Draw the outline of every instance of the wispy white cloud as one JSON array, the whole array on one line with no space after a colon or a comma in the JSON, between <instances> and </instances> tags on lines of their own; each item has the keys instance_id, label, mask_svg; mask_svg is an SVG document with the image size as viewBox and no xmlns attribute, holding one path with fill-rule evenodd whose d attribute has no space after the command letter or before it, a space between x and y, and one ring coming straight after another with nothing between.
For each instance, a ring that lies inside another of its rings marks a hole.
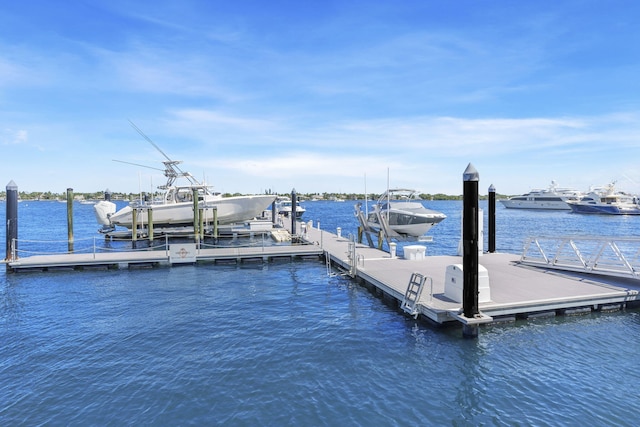
<instances>
[{"instance_id":1,"label":"wispy white cloud","mask_svg":"<svg viewBox=\"0 0 640 427\"><path fill-rule=\"evenodd\" d=\"M23 130L3 129L0 133L0 143L3 145L17 145L26 144L28 141L28 130Z\"/></svg>"}]
</instances>

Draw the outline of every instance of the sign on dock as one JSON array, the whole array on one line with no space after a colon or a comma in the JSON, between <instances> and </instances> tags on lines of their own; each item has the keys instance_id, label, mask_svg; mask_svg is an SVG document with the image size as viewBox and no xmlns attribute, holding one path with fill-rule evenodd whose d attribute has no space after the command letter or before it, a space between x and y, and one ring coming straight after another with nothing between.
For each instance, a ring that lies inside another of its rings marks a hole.
<instances>
[{"instance_id":1,"label":"sign on dock","mask_svg":"<svg viewBox=\"0 0 640 427\"><path fill-rule=\"evenodd\" d=\"M197 251L195 243L182 243L180 244L173 244L169 245L169 250L170 254L169 259L171 264L186 263L195 263Z\"/></svg>"}]
</instances>

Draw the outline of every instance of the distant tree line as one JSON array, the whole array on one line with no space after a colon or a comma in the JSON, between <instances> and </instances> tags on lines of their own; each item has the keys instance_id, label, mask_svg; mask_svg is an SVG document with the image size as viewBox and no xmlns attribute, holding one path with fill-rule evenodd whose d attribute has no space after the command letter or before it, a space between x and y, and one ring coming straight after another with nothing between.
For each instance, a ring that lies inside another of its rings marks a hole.
<instances>
[{"instance_id":1,"label":"distant tree line","mask_svg":"<svg viewBox=\"0 0 640 427\"><path fill-rule=\"evenodd\" d=\"M301 200L309 200L313 199L324 200L365 200L365 193L326 193L297 193L297 197ZM50 191L44 192L32 192L18 191L19 199L24 200L66 200L67 195L66 191L62 193L55 193ZM463 195L449 195L441 193L432 194L428 193L423 193L419 196L424 200L432 200L436 201L447 200L462 200ZM73 193L74 199L89 200L104 200L105 196L105 191L103 191L88 193ZM111 192L111 200L134 200L140 197L140 193ZM283 197L290 197L292 193L273 193L269 190L265 193L277 195ZM367 194L368 200L377 200L382 194ZM244 195L241 193L225 193L222 195L226 197L233 196L239 196ZM0 199L6 199L6 191L0 191ZM497 199L509 197L506 195L496 194ZM480 200L487 199L488 195L479 195ZM154 195L148 195L153 197Z\"/></svg>"}]
</instances>

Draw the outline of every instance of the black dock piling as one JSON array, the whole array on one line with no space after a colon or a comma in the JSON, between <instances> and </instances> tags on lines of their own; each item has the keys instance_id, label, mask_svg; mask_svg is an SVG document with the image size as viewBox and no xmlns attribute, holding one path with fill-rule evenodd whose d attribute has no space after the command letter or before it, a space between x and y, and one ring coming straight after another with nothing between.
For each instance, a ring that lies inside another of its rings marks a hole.
<instances>
[{"instance_id":1,"label":"black dock piling","mask_svg":"<svg viewBox=\"0 0 640 427\"><path fill-rule=\"evenodd\" d=\"M66 192L67 202L67 214L68 236L68 251L73 253L74 249L74 243L73 220L73 203L74 197L72 188L67 188L67 194Z\"/></svg>"},{"instance_id":2,"label":"black dock piling","mask_svg":"<svg viewBox=\"0 0 640 427\"><path fill-rule=\"evenodd\" d=\"M12 261L17 259L17 250L18 242L17 244L18 232L18 187L12 179L6 186L6 261ZM8 264L7 265L7 269L9 269Z\"/></svg>"},{"instance_id":3,"label":"black dock piling","mask_svg":"<svg viewBox=\"0 0 640 427\"><path fill-rule=\"evenodd\" d=\"M107 201L111 201L111 193L109 189L106 189L104 195L104 200Z\"/></svg>"},{"instance_id":4,"label":"black dock piling","mask_svg":"<svg viewBox=\"0 0 640 427\"><path fill-rule=\"evenodd\" d=\"M488 231L488 247L489 245L488 253L494 253L496 249L496 192L495 188L493 184L491 184L488 190Z\"/></svg>"},{"instance_id":5,"label":"black dock piling","mask_svg":"<svg viewBox=\"0 0 640 427\"><path fill-rule=\"evenodd\" d=\"M479 174L470 162L463 175L463 293L463 315L468 319L473 319L479 312L479 301L478 267L479 263L478 244L479 225L478 222L478 196ZM463 324L463 336L468 337L477 337L478 333L478 326L475 324Z\"/></svg>"},{"instance_id":6,"label":"black dock piling","mask_svg":"<svg viewBox=\"0 0 640 427\"><path fill-rule=\"evenodd\" d=\"M291 232L292 236L296 234L296 221L297 199L297 194L295 188L292 190L291 197L292 204L291 213Z\"/></svg>"}]
</instances>

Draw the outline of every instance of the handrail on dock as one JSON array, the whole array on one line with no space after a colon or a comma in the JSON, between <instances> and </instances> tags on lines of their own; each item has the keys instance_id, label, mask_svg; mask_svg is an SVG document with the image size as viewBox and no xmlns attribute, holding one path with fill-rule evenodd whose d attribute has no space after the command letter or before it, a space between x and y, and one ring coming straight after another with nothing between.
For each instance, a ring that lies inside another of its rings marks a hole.
<instances>
[{"instance_id":1,"label":"handrail on dock","mask_svg":"<svg viewBox=\"0 0 640 427\"><path fill-rule=\"evenodd\" d=\"M561 236L557 237L529 237L525 243L520 262L525 264L571 271L640 279L640 237L606 237L584 236Z\"/></svg>"},{"instance_id":2,"label":"handrail on dock","mask_svg":"<svg viewBox=\"0 0 640 427\"><path fill-rule=\"evenodd\" d=\"M39 255L49 255L82 254L80 253L93 254L94 259L97 253L116 253L156 251L165 251L168 255L171 242L169 235L165 235L163 239L156 239L153 244L136 246L131 243L135 241L131 239L118 239L114 241L124 244L120 247L114 247L108 244L102 245L97 243L100 236L96 236L73 241L73 250L67 247L66 250L61 250L62 246L67 244L68 240L42 240L20 239L12 239L11 246L11 258L8 262L23 258ZM198 252L202 249L229 248L229 245L221 245L208 243L202 240L198 240L196 244ZM263 234L261 241L257 244L253 243L245 244L237 244L232 247L236 248L249 247L261 247L263 251L267 245ZM295 246L300 246L305 244L314 245L311 241L307 243L299 242ZM137 240L138 244L143 240ZM113 238L110 242L114 242Z\"/></svg>"}]
</instances>

